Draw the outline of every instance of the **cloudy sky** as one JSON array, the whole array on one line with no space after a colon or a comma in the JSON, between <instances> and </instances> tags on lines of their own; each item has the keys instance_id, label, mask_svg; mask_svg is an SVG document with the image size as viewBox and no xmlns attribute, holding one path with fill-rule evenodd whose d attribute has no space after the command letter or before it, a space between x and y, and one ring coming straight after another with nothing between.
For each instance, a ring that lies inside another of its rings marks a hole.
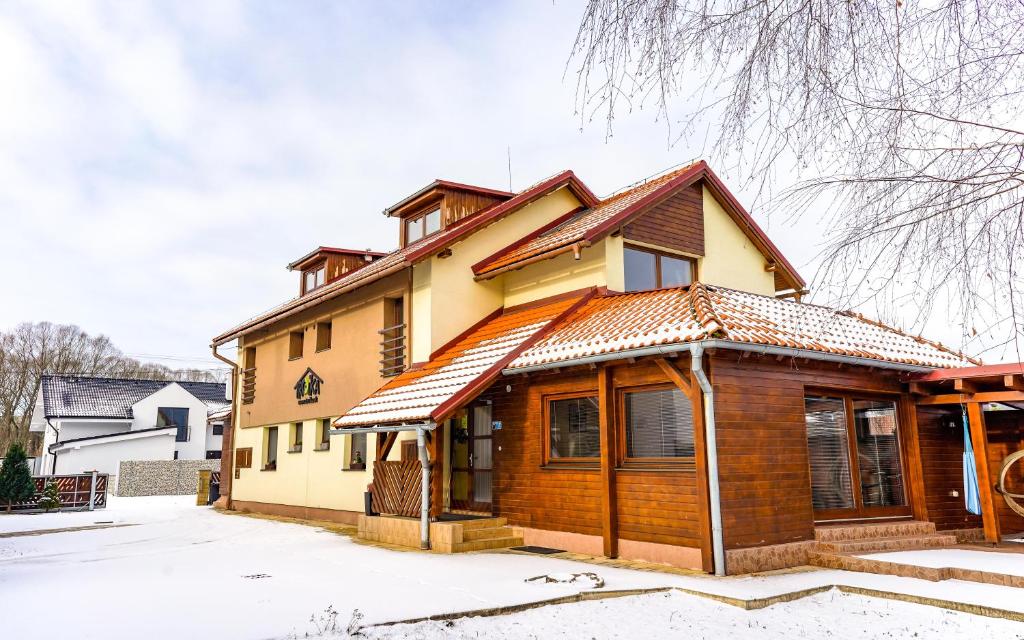
<instances>
[{"instance_id":1,"label":"cloudy sky","mask_svg":"<svg viewBox=\"0 0 1024 640\"><path fill-rule=\"evenodd\" d=\"M517 190L561 169L572 168L600 195L705 153L699 140L668 145L666 129L649 110L620 115L612 138L606 139L603 122L584 122L574 111L574 75L565 67L583 2L578 0L519 2L115 2L6 2L0 5L0 330L24 321L59 321L109 335L125 352L173 366L216 366L207 349L211 336L296 294L297 280L283 265L320 244L390 251L397 244L397 228L380 211L436 177L501 188L509 184L507 149L511 150L511 186ZM821 235L813 221L766 220L755 208L754 215L809 280ZM936 337L957 345L955 333Z\"/></svg>"}]
</instances>

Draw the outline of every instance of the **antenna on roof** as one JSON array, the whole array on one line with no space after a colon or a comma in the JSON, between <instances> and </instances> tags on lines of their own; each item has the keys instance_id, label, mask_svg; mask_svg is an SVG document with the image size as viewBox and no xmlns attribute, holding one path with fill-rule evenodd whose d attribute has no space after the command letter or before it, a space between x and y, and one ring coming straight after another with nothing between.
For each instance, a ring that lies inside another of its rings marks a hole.
<instances>
[{"instance_id":1,"label":"antenna on roof","mask_svg":"<svg viewBox=\"0 0 1024 640\"><path fill-rule=\"evenodd\" d=\"M508 175L509 183L509 192L512 192L512 182L511 161L511 157L510 146L507 146Z\"/></svg>"}]
</instances>

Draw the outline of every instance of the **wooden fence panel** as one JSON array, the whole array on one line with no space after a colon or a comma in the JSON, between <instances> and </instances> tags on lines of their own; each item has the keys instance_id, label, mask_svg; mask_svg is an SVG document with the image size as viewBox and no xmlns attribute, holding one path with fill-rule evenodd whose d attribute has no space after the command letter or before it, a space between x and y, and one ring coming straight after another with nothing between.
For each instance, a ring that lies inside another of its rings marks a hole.
<instances>
[{"instance_id":1,"label":"wooden fence panel","mask_svg":"<svg viewBox=\"0 0 1024 640\"><path fill-rule=\"evenodd\" d=\"M374 463L374 477L372 485L373 508L377 513L414 517L419 517L421 506L421 479L422 471L421 464L417 459L402 461L378 461Z\"/></svg>"},{"instance_id":2,"label":"wooden fence panel","mask_svg":"<svg viewBox=\"0 0 1024 640\"><path fill-rule=\"evenodd\" d=\"M90 495L92 495L92 474L87 474L34 476L35 494L31 500L13 504L11 509L20 511L39 510L38 503L48 482L53 482L57 485L61 504L61 510L85 510L89 508ZM104 508L106 504L106 495L108 479L107 474L97 474L95 493L93 504L93 508Z\"/></svg>"}]
</instances>

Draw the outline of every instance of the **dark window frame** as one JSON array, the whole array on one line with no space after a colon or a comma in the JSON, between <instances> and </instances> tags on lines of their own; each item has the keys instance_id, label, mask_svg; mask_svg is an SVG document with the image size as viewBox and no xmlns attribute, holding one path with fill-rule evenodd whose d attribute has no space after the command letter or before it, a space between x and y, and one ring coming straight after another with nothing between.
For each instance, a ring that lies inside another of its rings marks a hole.
<instances>
[{"instance_id":1,"label":"dark window frame","mask_svg":"<svg viewBox=\"0 0 1024 640\"><path fill-rule=\"evenodd\" d=\"M158 407L156 427L177 427L177 431L175 437L176 442L190 442L189 415L189 408L185 407ZM184 420L183 424L179 423L174 419L168 422L169 418L164 413L165 411L184 412Z\"/></svg>"},{"instance_id":2,"label":"dark window frame","mask_svg":"<svg viewBox=\"0 0 1024 640\"><path fill-rule=\"evenodd\" d=\"M329 432L332 427L330 418L318 419L317 423L319 431L319 441L314 448L315 451L326 451L330 450L330 436Z\"/></svg>"},{"instance_id":3,"label":"dark window frame","mask_svg":"<svg viewBox=\"0 0 1024 640\"><path fill-rule=\"evenodd\" d=\"M279 440L279 429L276 425L272 427L266 427L267 430L265 438L266 444L263 454L263 464L260 470L267 471L276 471L277 467L280 441ZM274 446L270 447L270 434L274 433ZM271 453L273 453L273 459L271 459Z\"/></svg>"},{"instance_id":4,"label":"dark window frame","mask_svg":"<svg viewBox=\"0 0 1024 640\"><path fill-rule=\"evenodd\" d=\"M597 389L571 392L546 394L541 397L542 413L543 465L552 467L567 466L584 466L596 468L600 466L600 417L599 395ZM597 431L599 440L598 455L590 457L559 457L553 456L551 446L552 442L551 433L552 406L554 402L592 397L597 404Z\"/></svg>"},{"instance_id":5,"label":"dark window frame","mask_svg":"<svg viewBox=\"0 0 1024 640\"><path fill-rule=\"evenodd\" d=\"M206 450L206 459L222 459L222 450Z\"/></svg>"},{"instance_id":6,"label":"dark window frame","mask_svg":"<svg viewBox=\"0 0 1024 640\"><path fill-rule=\"evenodd\" d=\"M670 468L674 470L692 470L696 468L698 411L692 398L673 383L657 383L651 384L622 387L615 389L616 415L616 431L618 446L618 458L620 466L634 468ZM627 439L627 432L626 395L632 393L640 393L662 391L666 390L680 393L691 406L691 424L694 446L694 455L690 456L660 457L632 457L628 456Z\"/></svg>"},{"instance_id":7,"label":"dark window frame","mask_svg":"<svg viewBox=\"0 0 1024 640\"><path fill-rule=\"evenodd\" d=\"M326 259L302 271L302 291L304 295L319 288L326 284ZM313 285L309 287L308 278L311 274L313 277ZM317 281L319 274L319 282Z\"/></svg>"},{"instance_id":8,"label":"dark window frame","mask_svg":"<svg viewBox=\"0 0 1024 640\"><path fill-rule=\"evenodd\" d=\"M654 290L688 285L698 281L697 259L689 256L626 242L623 249L624 254L623 259L624 276L623 287L627 292L644 291L648 289L629 289L625 284L626 280L625 267L625 251L629 250L654 255L655 281ZM662 277L662 258L668 258L688 262L690 266L690 282L685 285L675 285L665 286Z\"/></svg>"},{"instance_id":9,"label":"dark window frame","mask_svg":"<svg viewBox=\"0 0 1024 640\"><path fill-rule=\"evenodd\" d=\"M218 424L213 424L212 426L211 435L216 436L223 436L224 426L221 422Z\"/></svg>"},{"instance_id":10,"label":"dark window frame","mask_svg":"<svg viewBox=\"0 0 1024 640\"><path fill-rule=\"evenodd\" d=\"M440 232L444 228L440 205L438 205L414 216L411 216L403 220L403 238L405 247L411 245ZM435 213L438 215L437 229L430 231L427 230L427 217ZM412 226L418 226L420 234L416 239L410 241L410 236L409 231Z\"/></svg>"}]
</instances>

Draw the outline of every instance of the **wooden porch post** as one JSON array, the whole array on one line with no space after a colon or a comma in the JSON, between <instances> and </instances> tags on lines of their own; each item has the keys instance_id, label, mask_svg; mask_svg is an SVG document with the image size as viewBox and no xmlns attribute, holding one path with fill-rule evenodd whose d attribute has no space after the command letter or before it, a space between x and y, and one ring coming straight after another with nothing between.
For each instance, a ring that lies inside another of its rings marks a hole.
<instances>
[{"instance_id":1,"label":"wooden porch post","mask_svg":"<svg viewBox=\"0 0 1024 640\"><path fill-rule=\"evenodd\" d=\"M608 366L600 366L597 371L600 437L600 458L602 497L601 495L603 546L604 555L612 559L618 556L618 533L617 529L615 480L616 444L615 422L613 413L612 388L610 372Z\"/></svg>"},{"instance_id":2,"label":"wooden porch post","mask_svg":"<svg viewBox=\"0 0 1024 640\"><path fill-rule=\"evenodd\" d=\"M967 407L970 433L974 454L977 472L984 530L986 542L997 543L1001 540L998 518L993 497L993 485L989 471L988 454L988 443L983 411L980 402L968 402Z\"/></svg>"},{"instance_id":3,"label":"wooden porch post","mask_svg":"<svg viewBox=\"0 0 1024 640\"><path fill-rule=\"evenodd\" d=\"M442 513L444 504L443 502L444 448L445 421L440 421L434 431L430 433L430 439L428 443L428 449L431 465L430 518L436 520Z\"/></svg>"},{"instance_id":4,"label":"wooden porch post","mask_svg":"<svg viewBox=\"0 0 1024 640\"><path fill-rule=\"evenodd\" d=\"M913 396L903 393L902 398L906 419L904 432L906 443L907 468L909 473L910 487L910 497L913 515L915 520L922 521L928 520L922 456L921 455L916 405Z\"/></svg>"}]
</instances>

